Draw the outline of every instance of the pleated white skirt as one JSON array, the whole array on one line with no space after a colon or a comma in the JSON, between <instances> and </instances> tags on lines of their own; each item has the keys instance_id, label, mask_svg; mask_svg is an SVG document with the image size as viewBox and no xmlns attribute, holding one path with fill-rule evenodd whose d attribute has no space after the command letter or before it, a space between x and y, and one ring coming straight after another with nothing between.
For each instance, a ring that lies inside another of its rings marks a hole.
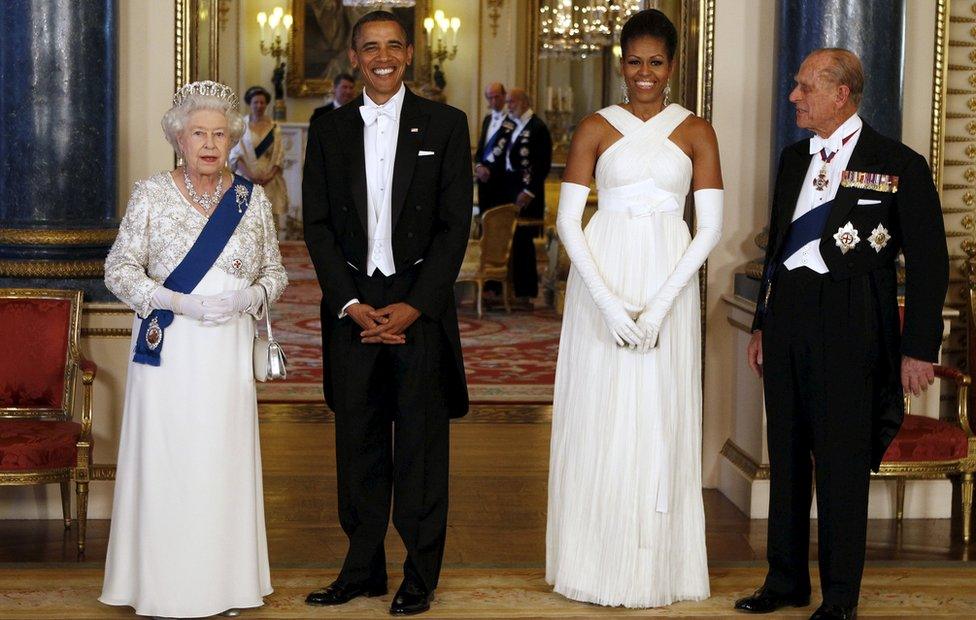
<instances>
[{"instance_id":1,"label":"pleated white skirt","mask_svg":"<svg viewBox=\"0 0 976 620\"><path fill-rule=\"evenodd\" d=\"M569 277L556 374L549 479L546 579L557 592L571 599L610 606L657 607L683 600L702 600L709 596L701 480L701 347L698 277L693 278L679 295L662 327L658 346L645 355L616 345L585 285L573 269ZM640 306L648 304L691 242L687 226L678 214L655 214L642 218L600 209L584 231L592 256L609 288L621 298Z\"/></svg>"}]
</instances>

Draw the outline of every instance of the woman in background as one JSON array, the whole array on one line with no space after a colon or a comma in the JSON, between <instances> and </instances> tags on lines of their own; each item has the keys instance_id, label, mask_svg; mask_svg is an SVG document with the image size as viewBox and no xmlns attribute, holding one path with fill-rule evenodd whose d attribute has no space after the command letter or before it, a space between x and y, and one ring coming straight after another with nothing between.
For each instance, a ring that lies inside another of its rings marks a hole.
<instances>
[{"instance_id":1,"label":"woman in background","mask_svg":"<svg viewBox=\"0 0 976 620\"><path fill-rule=\"evenodd\" d=\"M264 192L270 202L277 221L278 229L282 233L286 230L288 205L288 197L286 185L282 175L285 150L281 137L280 127L265 115L271 99L270 93L261 86L253 86L245 92L244 100L249 109L247 128L239 143L232 150L229 157L231 170L264 188Z\"/></svg>"}]
</instances>

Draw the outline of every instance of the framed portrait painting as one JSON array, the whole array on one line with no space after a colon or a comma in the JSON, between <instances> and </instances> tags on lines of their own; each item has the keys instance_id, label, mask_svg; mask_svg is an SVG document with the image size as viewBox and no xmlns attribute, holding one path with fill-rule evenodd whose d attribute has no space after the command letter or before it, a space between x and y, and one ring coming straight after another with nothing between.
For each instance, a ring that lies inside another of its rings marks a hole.
<instances>
[{"instance_id":1,"label":"framed portrait painting","mask_svg":"<svg viewBox=\"0 0 976 620\"><path fill-rule=\"evenodd\" d=\"M293 24L290 60L287 70L287 95L293 97L304 97L323 96L331 91L333 78L339 73L348 72L359 78L351 69L348 53L353 26L359 18L374 9L362 7L344 7L342 0L292 0ZM429 13L431 0L417 0L416 6L408 8L393 8L392 11L406 28L414 46L414 63L407 68L405 78L407 82L426 81L426 33L423 28L423 20Z\"/></svg>"}]
</instances>

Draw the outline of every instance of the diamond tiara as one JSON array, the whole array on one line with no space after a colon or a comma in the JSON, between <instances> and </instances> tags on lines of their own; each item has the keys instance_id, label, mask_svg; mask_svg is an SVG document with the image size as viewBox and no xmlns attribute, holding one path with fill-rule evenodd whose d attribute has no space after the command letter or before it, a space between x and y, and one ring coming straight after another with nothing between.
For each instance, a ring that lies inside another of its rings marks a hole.
<instances>
[{"instance_id":1,"label":"diamond tiara","mask_svg":"<svg viewBox=\"0 0 976 620\"><path fill-rule=\"evenodd\" d=\"M185 84L173 95L173 106L178 107L191 95L199 95L213 97L223 100L229 103L231 107L236 108L240 107L239 100L233 89L226 85L209 80Z\"/></svg>"}]
</instances>

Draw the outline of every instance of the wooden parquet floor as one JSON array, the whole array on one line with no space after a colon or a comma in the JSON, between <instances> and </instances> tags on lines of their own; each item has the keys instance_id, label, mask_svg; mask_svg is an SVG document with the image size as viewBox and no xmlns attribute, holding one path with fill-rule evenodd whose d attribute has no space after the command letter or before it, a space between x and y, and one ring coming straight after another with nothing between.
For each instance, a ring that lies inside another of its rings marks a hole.
<instances>
[{"instance_id":1,"label":"wooden parquet floor","mask_svg":"<svg viewBox=\"0 0 976 620\"><path fill-rule=\"evenodd\" d=\"M748 519L717 491L705 490L708 553L713 597L700 603L682 603L659 611L608 609L572 602L552 593L544 581L546 488L549 441L548 407L514 406L509 407L476 407L472 415L452 427L451 508L444 571L431 618L574 618L641 615L731 617L731 602L763 582L766 522ZM304 594L333 580L347 546L336 520L334 429L321 407L261 406L261 428L268 534L275 592L261 609L245 611L243 618L384 618L391 596L358 600L340 608L306 608ZM868 561L859 615L867 617L976 617L976 565L968 562L970 551L955 541L957 524L947 520L908 520L899 531L891 521L873 521L869 528ZM98 618L133 617L131 610L106 607L98 603L109 521L96 519L89 524L88 553L80 562L73 552L73 532L66 534L59 521L0 521L0 618ZM398 584L404 551L392 526L387 539L391 590ZM781 617L808 617L814 607L784 613ZM816 557L815 533L810 556Z\"/></svg>"}]
</instances>

